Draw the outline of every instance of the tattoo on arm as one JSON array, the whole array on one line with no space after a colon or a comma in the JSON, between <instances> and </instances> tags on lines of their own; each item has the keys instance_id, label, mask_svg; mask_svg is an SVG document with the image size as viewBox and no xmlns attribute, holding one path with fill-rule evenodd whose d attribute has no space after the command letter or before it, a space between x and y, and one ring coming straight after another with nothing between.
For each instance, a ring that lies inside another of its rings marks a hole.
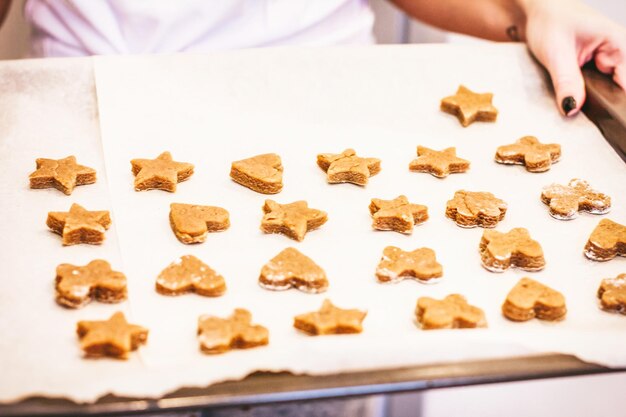
<instances>
[{"instance_id":1,"label":"tattoo on arm","mask_svg":"<svg viewBox=\"0 0 626 417\"><path fill-rule=\"evenodd\" d=\"M506 33L509 39L513 41L517 42L521 41L521 38L520 38L518 29L516 25L511 25L506 29Z\"/></svg>"}]
</instances>

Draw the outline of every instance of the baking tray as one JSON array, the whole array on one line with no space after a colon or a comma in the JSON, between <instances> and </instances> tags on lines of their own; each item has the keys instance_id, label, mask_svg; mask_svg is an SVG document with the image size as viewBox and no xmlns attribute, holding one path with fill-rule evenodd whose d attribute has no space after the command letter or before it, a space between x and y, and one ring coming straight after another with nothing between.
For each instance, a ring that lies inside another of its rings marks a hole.
<instances>
[{"instance_id":1,"label":"baking tray","mask_svg":"<svg viewBox=\"0 0 626 417\"><path fill-rule=\"evenodd\" d=\"M554 354L482 361L432 364L424 366L318 376L294 375L287 373L255 373L241 380L220 383L204 388L183 388L156 400L150 399L122 398L110 395L104 397L92 404L77 404L69 400L33 397L14 404L0 406L0 415L7 416L42 415L109 415L169 412L177 410L195 410L296 401L304 401L416 391L437 388L605 373L623 371L584 362L573 356ZM583 109L588 118L597 125L606 139L626 163L626 94L606 76L590 66L583 70L587 86L587 101Z\"/></svg>"}]
</instances>

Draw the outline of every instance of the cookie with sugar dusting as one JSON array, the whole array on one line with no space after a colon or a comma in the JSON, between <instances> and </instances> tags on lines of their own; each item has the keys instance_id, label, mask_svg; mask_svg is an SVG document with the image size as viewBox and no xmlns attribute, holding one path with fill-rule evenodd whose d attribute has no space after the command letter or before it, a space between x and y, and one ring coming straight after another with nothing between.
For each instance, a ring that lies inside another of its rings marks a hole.
<instances>
[{"instance_id":1,"label":"cookie with sugar dusting","mask_svg":"<svg viewBox=\"0 0 626 417\"><path fill-rule=\"evenodd\" d=\"M443 267L437 262L435 253L432 249L424 247L411 251L404 251L401 249L393 246L389 246L384 249L381 260L376 270L376 275L379 282L397 282L401 281L405 278L412 278L420 282L427 283L436 282L443 274Z\"/></svg>"},{"instance_id":2,"label":"cookie with sugar dusting","mask_svg":"<svg viewBox=\"0 0 626 417\"><path fill-rule=\"evenodd\" d=\"M597 294L598 300L599 298L601 308L606 311L626 314L626 273L623 273L614 278L603 279L598 289Z\"/></svg>"},{"instance_id":3,"label":"cookie with sugar dusting","mask_svg":"<svg viewBox=\"0 0 626 417\"><path fill-rule=\"evenodd\" d=\"M55 289L57 303L70 308L80 308L93 300L105 303L116 303L125 300L127 296L127 280L123 273L113 270L107 261L96 259L83 266L78 266L70 264L61 264L56 269Z\"/></svg>"},{"instance_id":4,"label":"cookie with sugar dusting","mask_svg":"<svg viewBox=\"0 0 626 417\"><path fill-rule=\"evenodd\" d=\"M224 319L219 317L207 315L199 316L197 333L201 351L208 354L221 354L233 349L247 349L269 344L269 330L264 326L252 324L252 314L246 309L237 308L230 317Z\"/></svg>"},{"instance_id":5,"label":"cookie with sugar dusting","mask_svg":"<svg viewBox=\"0 0 626 417\"><path fill-rule=\"evenodd\" d=\"M167 295L179 295L192 292L204 296L215 297L224 294L226 290L226 284L224 278L195 256L191 255L185 255L172 263L161 272L157 278L156 283L156 289L160 294Z\"/></svg>"},{"instance_id":6,"label":"cookie with sugar dusting","mask_svg":"<svg viewBox=\"0 0 626 417\"><path fill-rule=\"evenodd\" d=\"M320 293L326 291L329 283L324 270L320 267L311 259L293 247L289 247L282 251L263 266L259 278L259 283L261 287L271 290L286 290L293 287L301 291L309 293Z\"/></svg>"},{"instance_id":7,"label":"cookie with sugar dusting","mask_svg":"<svg viewBox=\"0 0 626 417\"><path fill-rule=\"evenodd\" d=\"M576 218L580 211L587 212L593 214L605 214L609 212L611 207L611 198L607 195L592 189L588 182L580 179L572 179L567 185L553 184L544 187L541 194L541 199L543 203L549 206L549 212L552 217L561 220L570 220Z\"/></svg>"},{"instance_id":8,"label":"cookie with sugar dusting","mask_svg":"<svg viewBox=\"0 0 626 417\"><path fill-rule=\"evenodd\" d=\"M515 228L505 233L494 230L485 230L479 246L479 250L483 267L492 272L502 272L510 267L514 267L528 271L539 271L545 267L545 261L541 245L536 241L532 239L527 229L523 228Z\"/></svg>"}]
</instances>

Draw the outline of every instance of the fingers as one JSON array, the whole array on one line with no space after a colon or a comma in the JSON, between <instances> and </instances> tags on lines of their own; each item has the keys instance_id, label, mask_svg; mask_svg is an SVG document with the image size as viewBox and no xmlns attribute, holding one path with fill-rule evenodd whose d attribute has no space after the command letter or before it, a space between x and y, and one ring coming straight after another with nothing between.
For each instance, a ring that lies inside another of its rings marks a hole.
<instances>
[{"instance_id":1,"label":"fingers","mask_svg":"<svg viewBox=\"0 0 626 417\"><path fill-rule=\"evenodd\" d=\"M626 61L623 57L623 53L620 49L616 48L611 49L609 45L602 45L597 52L594 59L597 69L601 72L608 75L613 75L613 79L620 87L626 91Z\"/></svg>"},{"instance_id":2,"label":"fingers","mask_svg":"<svg viewBox=\"0 0 626 417\"><path fill-rule=\"evenodd\" d=\"M569 116L575 115L580 110L585 99L585 86L581 71L578 62L575 46L570 42L559 42L558 44L560 49L551 51L552 53L547 54L544 64L550 75L554 88L558 107L562 114Z\"/></svg>"},{"instance_id":3,"label":"fingers","mask_svg":"<svg viewBox=\"0 0 626 417\"><path fill-rule=\"evenodd\" d=\"M626 62L622 62L620 65L616 66L614 71L613 78L616 83L626 92Z\"/></svg>"}]
</instances>

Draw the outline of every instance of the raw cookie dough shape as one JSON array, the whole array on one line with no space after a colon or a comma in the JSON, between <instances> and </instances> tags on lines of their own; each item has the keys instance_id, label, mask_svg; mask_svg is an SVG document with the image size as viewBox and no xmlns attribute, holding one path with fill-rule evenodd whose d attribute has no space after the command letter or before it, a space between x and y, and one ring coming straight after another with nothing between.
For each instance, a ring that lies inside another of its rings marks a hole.
<instances>
[{"instance_id":1,"label":"raw cookie dough shape","mask_svg":"<svg viewBox=\"0 0 626 417\"><path fill-rule=\"evenodd\" d=\"M132 171L135 176L134 187L136 191L141 191L157 189L175 193L177 187L177 183L187 180L194 172L194 165L189 163L173 161L170 152L162 152L156 159L131 159Z\"/></svg>"},{"instance_id":2,"label":"raw cookie dough shape","mask_svg":"<svg viewBox=\"0 0 626 417\"><path fill-rule=\"evenodd\" d=\"M173 231L177 238L183 243L187 244L204 242L209 232L217 232L226 230L230 226L229 215L228 211L220 207L175 203L170 204L170 224Z\"/></svg>"},{"instance_id":3,"label":"raw cookie dough shape","mask_svg":"<svg viewBox=\"0 0 626 417\"><path fill-rule=\"evenodd\" d=\"M36 170L29 175L30 188L35 189L54 188L62 192L67 195L70 195L76 186L91 184L96 182L96 171L89 167L77 164L75 156L70 156L58 160L42 158L36 159Z\"/></svg>"},{"instance_id":4,"label":"raw cookie dough shape","mask_svg":"<svg viewBox=\"0 0 626 417\"><path fill-rule=\"evenodd\" d=\"M319 311L312 312L299 315L294 318L294 327L310 335L349 334L362 333L362 323L368 312L352 309L342 309L333 305L330 300L325 299Z\"/></svg>"},{"instance_id":5,"label":"raw cookie dough shape","mask_svg":"<svg viewBox=\"0 0 626 417\"><path fill-rule=\"evenodd\" d=\"M472 228L477 226L485 228L493 228L503 219L506 213L507 205L504 201L495 197L492 193L486 192L476 192L460 190L455 193L454 198L447 202L445 215L454 221L458 226L466 228Z\"/></svg>"},{"instance_id":6,"label":"raw cookie dough shape","mask_svg":"<svg viewBox=\"0 0 626 417\"><path fill-rule=\"evenodd\" d=\"M411 234L415 226L425 222L428 218L428 211L427 207L422 205L409 203L407 196L402 195L392 200L372 199L369 208L373 221L372 227L377 230L381 230L386 231L390 230L406 234Z\"/></svg>"},{"instance_id":7,"label":"raw cookie dough shape","mask_svg":"<svg viewBox=\"0 0 626 417\"><path fill-rule=\"evenodd\" d=\"M381 260L377 267L376 275L379 282L397 282L401 281L405 278L413 278L418 281L424 283L436 282L443 274L443 268L436 260L435 252L429 248L421 248L411 251L404 251L399 248L393 246L389 246L384 249Z\"/></svg>"},{"instance_id":8,"label":"raw cookie dough shape","mask_svg":"<svg viewBox=\"0 0 626 417\"><path fill-rule=\"evenodd\" d=\"M148 333L148 329L137 325L129 324L126 320L123 312L115 312L108 320L102 321L79 321L77 325L77 333L80 340L80 346L87 357L99 357L106 356L121 359L127 359L129 352L137 349L140 344L146 344Z\"/></svg>"},{"instance_id":9,"label":"raw cookie dough shape","mask_svg":"<svg viewBox=\"0 0 626 417\"><path fill-rule=\"evenodd\" d=\"M597 291L597 296L600 302L600 305L603 310L611 312L616 312L622 314L626 314L626 274L621 274L614 278L603 279Z\"/></svg>"},{"instance_id":10,"label":"raw cookie dough shape","mask_svg":"<svg viewBox=\"0 0 626 417\"><path fill-rule=\"evenodd\" d=\"M269 344L269 333L266 327L251 324L252 316L248 310L239 308L234 310L233 314L229 317L225 319L208 315L203 315L199 317L197 334L202 352L210 354L218 354L226 352L232 349L247 349Z\"/></svg>"},{"instance_id":11,"label":"raw cookie dough shape","mask_svg":"<svg viewBox=\"0 0 626 417\"><path fill-rule=\"evenodd\" d=\"M442 99L440 107L442 111L456 116L459 120L462 126L466 127L475 121L491 122L495 122L499 111L492 105L493 94L489 93L480 94L475 93L462 85L459 86L455 95Z\"/></svg>"},{"instance_id":12,"label":"raw cookie dough shape","mask_svg":"<svg viewBox=\"0 0 626 417\"><path fill-rule=\"evenodd\" d=\"M110 227L111 221L109 211L88 211L80 205L73 203L68 212L49 212L47 218L46 224L52 231L62 236L62 244L65 246L83 243L88 244L101 244L105 238L105 231Z\"/></svg>"},{"instance_id":13,"label":"raw cookie dough shape","mask_svg":"<svg viewBox=\"0 0 626 417\"><path fill-rule=\"evenodd\" d=\"M456 156L456 148L452 147L439 151L434 150L423 146L417 146L417 153L418 157L411 162L409 166L409 171L429 173L436 177L441 178L447 177L450 173L463 173L469 170L470 166L469 161Z\"/></svg>"},{"instance_id":14,"label":"raw cookie dough shape","mask_svg":"<svg viewBox=\"0 0 626 417\"><path fill-rule=\"evenodd\" d=\"M584 253L587 258L596 261L607 261L619 256L626 256L626 226L607 219L602 219L598 224L591 234L584 249Z\"/></svg>"},{"instance_id":15,"label":"raw cookie dough shape","mask_svg":"<svg viewBox=\"0 0 626 417\"><path fill-rule=\"evenodd\" d=\"M230 177L239 184L259 193L266 194L274 194L278 193L282 190L283 186L282 180L283 176L283 168L280 156L273 153L259 155L249 158L233 162L231 165Z\"/></svg>"},{"instance_id":16,"label":"raw cookie dough shape","mask_svg":"<svg viewBox=\"0 0 626 417\"><path fill-rule=\"evenodd\" d=\"M193 292L202 296L215 297L225 294L226 286L224 278L195 256L191 255L185 255L175 262L172 263L161 272L157 278L156 283L156 291L164 295L179 295Z\"/></svg>"},{"instance_id":17,"label":"raw cookie dough shape","mask_svg":"<svg viewBox=\"0 0 626 417\"><path fill-rule=\"evenodd\" d=\"M474 328L487 326L484 313L480 308L470 305L462 295L456 294L447 295L443 300L438 300L428 297L422 297L418 299L415 311L417 321L424 330L438 329Z\"/></svg>"},{"instance_id":18,"label":"raw cookie dough shape","mask_svg":"<svg viewBox=\"0 0 626 417\"><path fill-rule=\"evenodd\" d=\"M550 169L551 165L559 160L561 155L561 147L557 144L542 144L536 137L530 136L524 136L515 143L498 147L495 156L495 161L502 164L515 164L524 165L529 172L544 172Z\"/></svg>"},{"instance_id":19,"label":"raw cookie dough shape","mask_svg":"<svg viewBox=\"0 0 626 417\"><path fill-rule=\"evenodd\" d=\"M55 287L57 303L70 308L80 308L94 300L105 303L117 303L127 298L127 280L123 273L112 270L110 265L107 261L96 259L83 266L77 266L69 264L60 264L56 269Z\"/></svg>"},{"instance_id":20,"label":"raw cookie dough shape","mask_svg":"<svg viewBox=\"0 0 626 417\"><path fill-rule=\"evenodd\" d=\"M504 233L494 230L485 230L480 243L479 250L483 267L492 272L502 272L510 267L516 267L528 271L539 271L545 267L545 261L542 249L539 243L531 238L526 228L515 228L506 233Z\"/></svg>"},{"instance_id":21,"label":"raw cookie dough shape","mask_svg":"<svg viewBox=\"0 0 626 417\"><path fill-rule=\"evenodd\" d=\"M280 204L272 200L267 199L263 207L264 215L261 224L261 230L265 233L280 233L292 239L299 241L303 240L307 232L318 228L327 221L327 216L326 212L320 210L309 208L307 201L298 201L287 204Z\"/></svg>"},{"instance_id":22,"label":"raw cookie dough shape","mask_svg":"<svg viewBox=\"0 0 626 417\"><path fill-rule=\"evenodd\" d=\"M564 318L567 311L564 296L559 292L539 282L529 278L524 277L514 286L508 294L502 308L502 312L504 316L513 321L526 321L535 318L542 320L553 321L559 320Z\"/></svg>"},{"instance_id":23,"label":"raw cookie dough shape","mask_svg":"<svg viewBox=\"0 0 626 417\"><path fill-rule=\"evenodd\" d=\"M358 157L354 149L347 149L339 154L319 154L317 157L317 164L323 171L327 173L327 181L332 184L339 183L350 183L363 186L367 184L370 177L379 173L381 169L380 164L380 159L374 158L366 158Z\"/></svg>"},{"instance_id":24,"label":"raw cookie dough shape","mask_svg":"<svg viewBox=\"0 0 626 417\"><path fill-rule=\"evenodd\" d=\"M604 214L609 212L611 207L611 199L609 196L592 189L586 181L578 179L573 179L566 185L556 184L552 184L543 188L541 195L541 199L543 203L549 206L549 212L552 217L561 220L568 220L576 218L580 210L594 214Z\"/></svg>"},{"instance_id":25,"label":"raw cookie dough shape","mask_svg":"<svg viewBox=\"0 0 626 417\"><path fill-rule=\"evenodd\" d=\"M290 247L282 251L263 266L259 278L259 283L261 287L271 290L286 290L292 287L304 292L311 293L320 293L326 291L328 285L328 281L324 270L320 267L311 259L294 248Z\"/></svg>"}]
</instances>

